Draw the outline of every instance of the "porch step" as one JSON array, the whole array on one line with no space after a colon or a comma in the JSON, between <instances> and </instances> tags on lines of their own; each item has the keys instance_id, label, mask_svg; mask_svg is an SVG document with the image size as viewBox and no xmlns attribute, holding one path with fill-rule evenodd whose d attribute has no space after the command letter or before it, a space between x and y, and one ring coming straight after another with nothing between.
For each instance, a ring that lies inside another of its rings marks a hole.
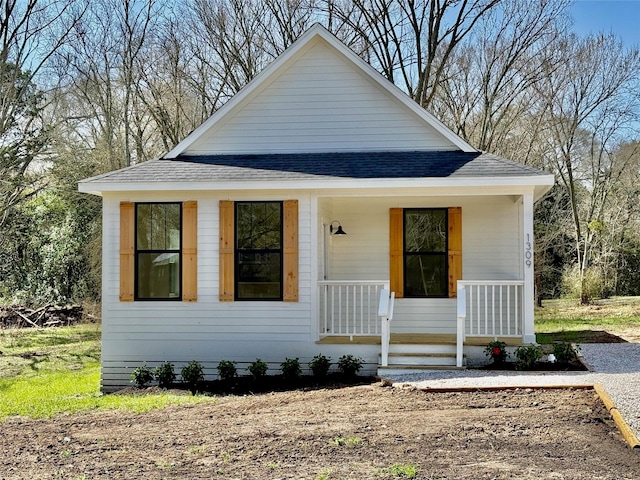
<instances>
[{"instance_id":1,"label":"porch step","mask_svg":"<svg viewBox=\"0 0 640 480\"><path fill-rule=\"evenodd\" d=\"M421 366L456 366L456 357L455 353L389 353L389 363L394 365Z\"/></svg>"},{"instance_id":2,"label":"porch step","mask_svg":"<svg viewBox=\"0 0 640 480\"><path fill-rule=\"evenodd\" d=\"M455 344L414 344L416 343L402 344L397 343L389 345L389 351L388 360L389 366L385 367L380 366L378 371L390 375L398 375L406 373L415 373L416 371L434 369L456 369L456 348Z\"/></svg>"},{"instance_id":3,"label":"porch step","mask_svg":"<svg viewBox=\"0 0 640 480\"><path fill-rule=\"evenodd\" d=\"M410 355L423 354L430 354L434 355L439 354L453 355L455 358L456 350L456 345L455 344L398 344L390 343L389 348L389 354L406 354Z\"/></svg>"},{"instance_id":4,"label":"porch step","mask_svg":"<svg viewBox=\"0 0 640 480\"><path fill-rule=\"evenodd\" d=\"M415 365L394 365L392 364L386 367L378 366L377 375L381 377L396 375L402 375L419 374L419 373L437 370L463 370L467 367L463 367L436 365L421 366Z\"/></svg>"}]
</instances>

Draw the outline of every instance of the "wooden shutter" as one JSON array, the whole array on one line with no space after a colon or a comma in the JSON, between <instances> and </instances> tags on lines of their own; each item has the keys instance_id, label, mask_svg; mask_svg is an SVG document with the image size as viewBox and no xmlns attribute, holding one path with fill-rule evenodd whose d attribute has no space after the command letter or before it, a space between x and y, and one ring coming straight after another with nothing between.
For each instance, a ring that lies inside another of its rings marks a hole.
<instances>
[{"instance_id":1,"label":"wooden shutter","mask_svg":"<svg viewBox=\"0 0 640 480\"><path fill-rule=\"evenodd\" d=\"M120 202L120 285L119 300L122 302L132 302L134 299L134 259L135 253L134 249L135 245L135 204L132 202Z\"/></svg>"},{"instance_id":2,"label":"wooden shutter","mask_svg":"<svg viewBox=\"0 0 640 480\"><path fill-rule=\"evenodd\" d=\"M403 259L404 255L403 248L403 208L390 208L390 222L389 226L390 236L390 290L395 293L395 298L402 298L404 285L403 276Z\"/></svg>"},{"instance_id":3,"label":"wooden shutter","mask_svg":"<svg viewBox=\"0 0 640 480\"><path fill-rule=\"evenodd\" d=\"M461 207L452 207L448 209L448 248L449 298L457 298L457 281L462 279L462 220Z\"/></svg>"},{"instance_id":4,"label":"wooden shutter","mask_svg":"<svg viewBox=\"0 0 640 480\"><path fill-rule=\"evenodd\" d=\"M197 201L187 201L182 203L182 301L189 302L193 302L197 301Z\"/></svg>"},{"instance_id":5,"label":"wooden shutter","mask_svg":"<svg viewBox=\"0 0 640 480\"><path fill-rule=\"evenodd\" d=\"M219 268L219 301L224 302L229 302L234 300L234 201L221 200L219 206L219 231L220 235Z\"/></svg>"},{"instance_id":6,"label":"wooden shutter","mask_svg":"<svg viewBox=\"0 0 640 480\"><path fill-rule=\"evenodd\" d=\"M288 302L298 302L298 200L287 200L283 202L283 215L284 221L283 236L283 301Z\"/></svg>"}]
</instances>

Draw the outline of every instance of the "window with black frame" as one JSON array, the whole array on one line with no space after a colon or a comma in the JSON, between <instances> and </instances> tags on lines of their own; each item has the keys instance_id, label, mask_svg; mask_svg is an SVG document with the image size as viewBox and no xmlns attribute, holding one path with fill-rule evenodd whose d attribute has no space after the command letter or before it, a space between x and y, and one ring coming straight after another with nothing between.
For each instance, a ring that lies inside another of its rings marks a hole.
<instances>
[{"instance_id":1,"label":"window with black frame","mask_svg":"<svg viewBox=\"0 0 640 480\"><path fill-rule=\"evenodd\" d=\"M181 203L137 203L135 212L136 244L135 261L136 267L135 286L136 300L180 300L181 293Z\"/></svg>"},{"instance_id":2,"label":"window with black frame","mask_svg":"<svg viewBox=\"0 0 640 480\"><path fill-rule=\"evenodd\" d=\"M235 241L235 300L282 300L282 202L235 202Z\"/></svg>"},{"instance_id":3,"label":"window with black frame","mask_svg":"<svg viewBox=\"0 0 640 480\"><path fill-rule=\"evenodd\" d=\"M404 209L404 297L432 297L443 298L448 296L448 254L447 250L448 242L447 234L448 230L448 214L447 209Z\"/></svg>"}]
</instances>

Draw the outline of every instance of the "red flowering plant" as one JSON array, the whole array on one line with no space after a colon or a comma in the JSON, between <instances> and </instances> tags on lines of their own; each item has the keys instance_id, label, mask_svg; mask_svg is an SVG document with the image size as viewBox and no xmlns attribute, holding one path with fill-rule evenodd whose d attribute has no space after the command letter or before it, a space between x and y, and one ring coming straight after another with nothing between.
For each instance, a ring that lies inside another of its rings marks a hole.
<instances>
[{"instance_id":1,"label":"red flowering plant","mask_svg":"<svg viewBox=\"0 0 640 480\"><path fill-rule=\"evenodd\" d=\"M506 343L501 341L496 340L491 342L485 347L484 351L486 356L490 357L495 364L500 364L505 362L509 354L506 349Z\"/></svg>"}]
</instances>

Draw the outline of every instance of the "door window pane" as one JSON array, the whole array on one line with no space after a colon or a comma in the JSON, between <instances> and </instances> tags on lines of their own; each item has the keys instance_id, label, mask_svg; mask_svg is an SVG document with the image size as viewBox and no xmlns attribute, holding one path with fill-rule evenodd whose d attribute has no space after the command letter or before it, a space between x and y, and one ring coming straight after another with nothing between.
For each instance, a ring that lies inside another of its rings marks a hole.
<instances>
[{"instance_id":1,"label":"door window pane","mask_svg":"<svg viewBox=\"0 0 640 480\"><path fill-rule=\"evenodd\" d=\"M404 292L406 297L446 297L448 293L448 257L447 253L448 245L448 214L447 209L405 209L404 214Z\"/></svg>"},{"instance_id":2,"label":"door window pane","mask_svg":"<svg viewBox=\"0 0 640 480\"><path fill-rule=\"evenodd\" d=\"M416 297L442 297L448 294L447 266L446 263L447 257L443 255L418 255L407 255L405 262L405 291L407 296Z\"/></svg>"},{"instance_id":3,"label":"door window pane","mask_svg":"<svg viewBox=\"0 0 640 480\"><path fill-rule=\"evenodd\" d=\"M410 252L446 252L447 246L447 212L444 210L408 210L405 216L405 251Z\"/></svg>"}]
</instances>

